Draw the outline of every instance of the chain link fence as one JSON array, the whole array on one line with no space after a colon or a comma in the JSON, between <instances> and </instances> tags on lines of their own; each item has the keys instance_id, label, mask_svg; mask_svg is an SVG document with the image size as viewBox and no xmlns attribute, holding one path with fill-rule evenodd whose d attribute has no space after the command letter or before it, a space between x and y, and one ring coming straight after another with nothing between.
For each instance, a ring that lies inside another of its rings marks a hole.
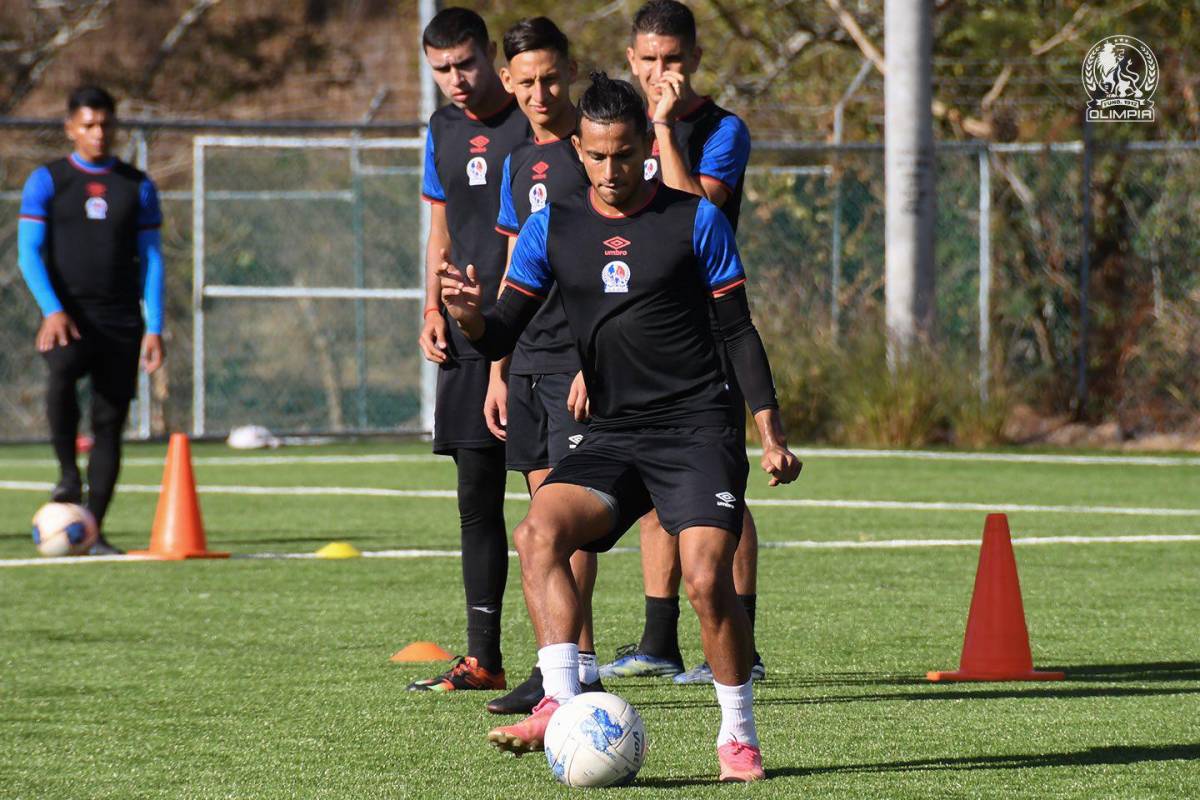
<instances>
[{"instance_id":1,"label":"chain link fence","mask_svg":"<svg viewBox=\"0 0 1200 800\"><path fill-rule=\"evenodd\" d=\"M167 367L145 384L131 418L131 436L152 436L179 429L218 435L239 424L260 424L278 432L416 431L424 429L422 363L414 343L421 312L420 139L383 139L380 130L333 138L326 129L280 138L277 130L243 128L236 137L210 130L128 126L118 153L145 166L161 188L167 268ZM1115 414L1129 431L1168 426L1200 413L1200 246L1187 223L1200 217L1200 143L982 144L941 144L937 158L937 348L940 361L976 397L1096 417ZM884 179L882 146L755 143L738 238L751 274L754 309L790 405L812 405L843 387L822 384L809 355L818 348L845 360L850 342L881 336L884 298ZM16 267L16 224L21 184L34 167L65 152L60 128L4 128L0 163L0 440L44 437L43 366L32 346L38 313Z\"/></svg>"}]
</instances>

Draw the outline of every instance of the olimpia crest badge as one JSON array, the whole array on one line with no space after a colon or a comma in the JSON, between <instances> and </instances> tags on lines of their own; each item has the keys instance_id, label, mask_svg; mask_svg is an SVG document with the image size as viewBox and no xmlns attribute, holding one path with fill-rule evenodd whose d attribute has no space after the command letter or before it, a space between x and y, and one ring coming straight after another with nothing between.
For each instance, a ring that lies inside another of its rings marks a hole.
<instances>
[{"instance_id":1,"label":"olimpia crest badge","mask_svg":"<svg viewBox=\"0 0 1200 800\"><path fill-rule=\"evenodd\" d=\"M1082 67L1082 81L1089 98L1086 111L1088 121L1155 121L1155 110L1152 98L1160 79L1159 67L1153 51L1143 42L1133 37L1118 35L1104 38L1092 46L1085 57Z\"/></svg>"}]
</instances>

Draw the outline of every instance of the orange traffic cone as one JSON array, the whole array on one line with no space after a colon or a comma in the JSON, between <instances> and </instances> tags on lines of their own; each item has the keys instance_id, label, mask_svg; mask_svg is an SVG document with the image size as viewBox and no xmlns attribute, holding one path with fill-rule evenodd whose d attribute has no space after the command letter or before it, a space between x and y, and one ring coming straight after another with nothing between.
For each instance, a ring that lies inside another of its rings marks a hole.
<instances>
[{"instance_id":1,"label":"orange traffic cone","mask_svg":"<svg viewBox=\"0 0 1200 800\"><path fill-rule=\"evenodd\" d=\"M170 437L161 491L148 550L130 552L134 554L170 560L193 558L228 558L230 553L208 552L192 469L189 440L185 434L177 433Z\"/></svg>"},{"instance_id":2,"label":"orange traffic cone","mask_svg":"<svg viewBox=\"0 0 1200 800\"><path fill-rule=\"evenodd\" d=\"M397 663L408 662L418 662L441 661L449 660L452 655L433 642L423 641L417 641L406 646L391 656L390 660Z\"/></svg>"},{"instance_id":3,"label":"orange traffic cone","mask_svg":"<svg viewBox=\"0 0 1200 800\"><path fill-rule=\"evenodd\" d=\"M951 672L932 671L927 673L929 681L1027 681L1060 680L1066 676L1063 672L1040 672L1033 669L1032 659L1014 555L1006 515L990 514L986 519L982 545L959 670Z\"/></svg>"}]
</instances>

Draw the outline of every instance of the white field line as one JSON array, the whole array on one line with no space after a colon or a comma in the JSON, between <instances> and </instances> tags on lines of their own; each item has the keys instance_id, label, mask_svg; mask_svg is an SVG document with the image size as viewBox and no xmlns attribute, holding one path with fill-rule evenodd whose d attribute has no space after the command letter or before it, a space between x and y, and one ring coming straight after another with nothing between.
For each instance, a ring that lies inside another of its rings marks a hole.
<instances>
[{"instance_id":1,"label":"white field line","mask_svg":"<svg viewBox=\"0 0 1200 800\"><path fill-rule=\"evenodd\" d=\"M891 540L861 541L856 540L834 541L801 540L796 541L760 542L760 547L770 549L898 549L958 546L979 546L980 539ZM1013 545L1088 544L1124 544L1200 542L1200 534L1147 534L1149 535L1020 537L1012 539ZM142 562L156 560L145 556L116 555L104 556L8 559L0 560L0 568L26 566L73 565L113 562ZM363 551L362 557L388 559L458 558L462 552L457 550L410 549ZM314 553L252 553L231 555L232 560L314 560L321 558ZM613 548L610 553L630 553L639 552L637 548ZM511 559L517 557L516 551L511 550L507 553Z\"/></svg>"},{"instance_id":2,"label":"white field line","mask_svg":"<svg viewBox=\"0 0 1200 800\"><path fill-rule=\"evenodd\" d=\"M1073 455L903 450L817 448L794 448L793 452L804 458L925 460L959 462L1020 463L1071 465L1185 467L1200 467L1200 457L1107 455ZM431 463L444 462L447 457L430 454L371 454L367 455L292 455L195 457L192 464L200 466L261 466L315 464L335 465L340 464ZM57 466L56 460L43 458L23 459L0 459L0 467ZM162 466L162 458L135 457L122 460L129 466ZM747 450L749 456L761 456L761 448Z\"/></svg>"},{"instance_id":3,"label":"white field line","mask_svg":"<svg viewBox=\"0 0 1200 800\"><path fill-rule=\"evenodd\" d=\"M1115 515L1161 517L1200 517L1200 508L1181 508L1027 504L829 499L768 499L750 498L747 503L753 507L778 507L879 510L946 511L977 511L987 513L1011 513L1016 512ZM456 499L456 492L452 490L410 490L362 487L202 485L197 487L199 494L220 495L296 496L346 496L445 499ZM0 481L0 490L43 492L52 488L50 483L29 481ZM123 484L118 487L122 492L158 494L161 488L155 485ZM528 500L526 493L505 493L505 499L515 501Z\"/></svg>"},{"instance_id":4,"label":"white field line","mask_svg":"<svg viewBox=\"0 0 1200 800\"><path fill-rule=\"evenodd\" d=\"M275 456L240 456L194 457L191 462L196 466L263 466L313 464L323 465L409 463L430 463L446 461L448 457L431 454L371 454L362 456L348 455ZM40 458L26 459L0 459L0 467L38 467L57 466L57 460ZM122 466L146 466L163 467L165 458L133 457L122 459Z\"/></svg>"},{"instance_id":5,"label":"white field line","mask_svg":"<svg viewBox=\"0 0 1200 800\"><path fill-rule=\"evenodd\" d=\"M889 459L964 462L1027 463L1069 465L1104 465L1172 467L1177 466L1200 467L1200 457L1105 455L1072 455L975 452L943 452L939 451L815 448L793 448L792 452L801 457L845 459ZM761 456L762 449L751 448L747 451L749 456Z\"/></svg>"}]
</instances>

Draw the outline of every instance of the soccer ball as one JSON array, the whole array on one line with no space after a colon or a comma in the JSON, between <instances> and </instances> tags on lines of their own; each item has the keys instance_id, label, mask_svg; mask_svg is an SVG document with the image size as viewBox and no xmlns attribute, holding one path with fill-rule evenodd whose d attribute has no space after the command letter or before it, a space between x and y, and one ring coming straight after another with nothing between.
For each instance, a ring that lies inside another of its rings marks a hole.
<instances>
[{"instance_id":1,"label":"soccer ball","mask_svg":"<svg viewBox=\"0 0 1200 800\"><path fill-rule=\"evenodd\" d=\"M647 744L643 723L637 711L628 703L616 695L600 692L590 692L575 696L558 708L550 719L544 738L544 749L550 768L558 781L572 787L599 787L631 783L644 762Z\"/></svg>"},{"instance_id":2,"label":"soccer ball","mask_svg":"<svg viewBox=\"0 0 1200 800\"><path fill-rule=\"evenodd\" d=\"M76 504L51 502L44 505L37 511L32 520L32 538L41 555L50 557L85 554L98 537L98 527L94 517L86 508Z\"/></svg>"}]
</instances>

